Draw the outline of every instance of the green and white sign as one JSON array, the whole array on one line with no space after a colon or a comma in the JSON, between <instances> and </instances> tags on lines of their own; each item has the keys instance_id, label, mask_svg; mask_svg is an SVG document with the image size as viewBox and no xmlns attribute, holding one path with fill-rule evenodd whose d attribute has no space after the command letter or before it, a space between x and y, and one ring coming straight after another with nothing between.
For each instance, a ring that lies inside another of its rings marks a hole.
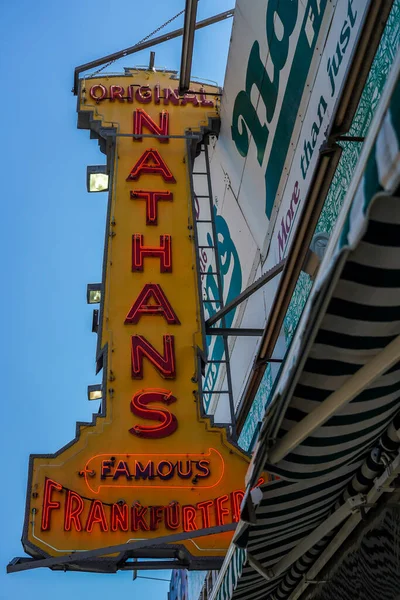
<instances>
[{"instance_id":1,"label":"green and white sign","mask_svg":"<svg viewBox=\"0 0 400 600\"><path fill-rule=\"evenodd\" d=\"M287 255L295 229L301 221L301 213L317 164L320 148L326 141L370 4L369 0L237 0L221 110L221 132L211 155L211 168L214 196L219 214L225 221L236 249L242 275L242 290ZM239 308L234 316L231 326L261 328L268 317L278 283L278 276ZM235 401L239 402L251 369L259 338L242 338L230 339L231 361ZM283 338L278 341L277 353L281 356L287 345ZM265 405L262 401L257 413L262 414ZM270 378L274 376L277 368L274 364ZM253 428L246 437L248 442L252 436ZM221 378L216 384L217 388L224 383Z\"/></svg>"}]
</instances>

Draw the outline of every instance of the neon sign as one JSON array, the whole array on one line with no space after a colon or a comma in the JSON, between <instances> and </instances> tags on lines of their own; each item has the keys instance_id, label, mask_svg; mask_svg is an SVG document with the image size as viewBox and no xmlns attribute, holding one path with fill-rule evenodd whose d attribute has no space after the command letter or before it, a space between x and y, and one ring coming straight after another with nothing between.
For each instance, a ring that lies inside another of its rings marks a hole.
<instances>
[{"instance_id":1,"label":"neon sign","mask_svg":"<svg viewBox=\"0 0 400 600\"><path fill-rule=\"evenodd\" d=\"M111 176L99 329L96 363L103 366L103 408L90 424L78 424L76 439L54 455L35 456L31 458L27 510L23 540L26 551L38 556L58 556L75 551L100 548L140 538L150 539L232 523L238 520L243 485L249 458L229 440L226 427L217 426L202 413L202 402L198 392L198 356L205 348L199 308L200 296L192 231L194 224L187 167L189 163L185 132L203 129L215 113L206 86L177 99L174 92L170 92L170 74L153 72L142 75L100 78L85 81L91 93L80 93L79 121L96 131L111 124L115 137L108 154ZM190 535L180 544L186 552L199 558L223 556L232 536L226 532L191 540ZM169 108L160 111L160 102ZM96 110L101 101L101 113Z\"/></svg>"},{"instance_id":2,"label":"neon sign","mask_svg":"<svg viewBox=\"0 0 400 600\"><path fill-rule=\"evenodd\" d=\"M168 505L143 506L136 502L130 509L124 499L114 503L110 506L97 499L89 502L74 491L64 490L62 485L50 479L46 479L41 527L41 531L47 531L51 529L53 516L56 511L63 512L64 531L89 532L124 531L157 531L163 522L167 529L177 529L182 527L184 531L195 531L199 529L238 521L240 504L244 495L243 491L239 490L211 499L199 502L195 505L181 505L177 502L172 502Z\"/></svg>"}]
</instances>

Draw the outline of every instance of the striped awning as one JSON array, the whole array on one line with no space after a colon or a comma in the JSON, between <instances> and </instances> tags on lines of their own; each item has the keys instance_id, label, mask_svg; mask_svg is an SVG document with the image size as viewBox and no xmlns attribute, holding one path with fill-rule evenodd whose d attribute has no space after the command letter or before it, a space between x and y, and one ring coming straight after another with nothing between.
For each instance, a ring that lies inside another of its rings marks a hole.
<instances>
[{"instance_id":1,"label":"striped awning","mask_svg":"<svg viewBox=\"0 0 400 600\"><path fill-rule=\"evenodd\" d=\"M362 493L368 492L375 478L398 453L400 444L400 234L400 162L400 90L398 57L373 122L344 206L297 331L263 423L248 474L246 497L234 543L247 551L239 568L232 568L228 559L221 570L219 585L210 599L287 600L316 559L329 544L338 529L337 515ZM262 486L261 491L252 489L264 469L281 479ZM329 522L333 526L318 537L314 544L307 543ZM230 577L230 585L224 587L225 577Z\"/></svg>"},{"instance_id":2,"label":"striped awning","mask_svg":"<svg viewBox=\"0 0 400 600\"><path fill-rule=\"evenodd\" d=\"M235 546L231 546L228 556L227 565L221 574L222 575L217 581L215 589L218 590L215 596L214 595L215 600L225 600L232 597L238 580L242 573L244 564L246 559L246 551Z\"/></svg>"}]
</instances>

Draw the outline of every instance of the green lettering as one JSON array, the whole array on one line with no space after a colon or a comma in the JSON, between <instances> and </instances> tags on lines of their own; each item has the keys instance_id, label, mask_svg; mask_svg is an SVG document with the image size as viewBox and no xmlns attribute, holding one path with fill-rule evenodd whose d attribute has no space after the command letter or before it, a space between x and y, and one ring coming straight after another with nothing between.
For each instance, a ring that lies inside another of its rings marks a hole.
<instances>
[{"instance_id":1,"label":"green lettering","mask_svg":"<svg viewBox=\"0 0 400 600\"><path fill-rule=\"evenodd\" d=\"M296 24L298 9L298 0L287 0L284 2L277 0L269 0L266 18L266 31L269 49L271 58L276 69L280 71L284 66L287 59L289 47L289 38L293 31ZM283 28L283 35L278 37L276 30L277 26L279 29ZM281 23L277 23L277 17Z\"/></svg>"},{"instance_id":2,"label":"green lettering","mask_svg":"<svg viewBox=\"0 0 400 600\"><path fill-rule=\"evenodd\" d=\"M261 123L256 109L251 102L251 94L253 86L256 86L266 107L267 120L271 121L274 113L277 99L279 80L279 72L275 68L273 81L271 81L260 57L260 47L257 40L253 45L250 55L246 74L245 91L241 91L236 98L233 113L232 130L232 138L239 152L243 156L247 156L249 148L249 131L252 136L257 149L257 159L260 165L262 164L269 133L267 126Z\"/></svg>"}]
</instances>

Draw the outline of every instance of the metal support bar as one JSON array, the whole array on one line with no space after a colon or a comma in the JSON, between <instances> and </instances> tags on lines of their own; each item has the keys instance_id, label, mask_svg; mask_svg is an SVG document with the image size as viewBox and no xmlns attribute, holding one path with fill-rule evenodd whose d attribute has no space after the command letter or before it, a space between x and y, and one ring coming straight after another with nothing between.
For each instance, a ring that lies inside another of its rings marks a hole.
<instances>
[{"instance_id":1,"label":"metal support bar","mask_svg":"<svg viewBox=\"0 0 400 600\"><path fill-rule=\"evenodd\" d=\"M200 140L202 135L194 133L190 133L183 135L173 135L171 134L167 135L145 134L117 133L114 131L106 131L104 136L113 137L127 137L137 139L145 138L168 139L179 139Z\"/></svg>"},{"instance_id":2,"label":"metal support bar","mask_svg":"<svg viewBox=\"0 0 400 600\"><path fill-rule=\"evenodd\" d=\"M283 270L286 261L284 259L268 271L252 284L249 286L233 300L206 321L206 326L210 326L214 324L233 309L262 287Z\"/></svg>"},{"instance_id":3,"label":"metal support bar","mask_svg":"<svg viewBox=\"0 0 400 600\"><path fill-rule=\"evenodd\" d=\"M352 512L365 504L365 496L358 494L357 496L350 498L318 527L297 545L272 568L267 570L262 564L248 553L248 559L249 563L262 577L268 581L275 579L284 572L326 535L346 519Z\"/></svg>"},{"instance_id":4,"label":"metal support bar","mask_svg":"<svg viewBox=\"0 0 400 600\"><path fill-rule=\"evenodd\" d=\"M267 581L271 581L271 576L269 572L264 568L262 564L249 553L247 555L247 560L251 567L260 575Z\"/></svg>"},{"instance_id":5,"label":"metal support bar","mask_svg":"<svg viewBox=\"0 0 400 600\"><path fill-rule=\"evenodd\" d=\"M363 136L352 136L340 135L335 137L334 136L335 141L349 142L363 142L365 141L365 137Z\"/></svg>"},{"instance_id":6,"label":"metal support bar","mask_svg":"<svg viewBox=\"0 0 400 600\"><path fill-rule=\"evenodd\" d=\"M7 565L7 572L10 573L45 567L56 567L60 565L67 565L73 563L79 563L84 561L90 559L116 553L123 553L140 549L146 549L155 546L180 542L186 540L232 531L236 528L236 522L195 531L181 533L144 540L100 548L94 550L78 552L59 557L54 557L43 559L29 559L20 563L15 563L16 559Z\"/></svg>"},{"instance_id":7,"label":"metal support bar","mask_svg":"<svg viewBox=\"0 0 400 600\"><path fill-rule=\"evenodd\" d=\"M207 364L224 364L228 361L224 360L207 360Z\"/></svg>"},{"instance_id":8,"label":"metal support bar","mask_svg":"<svg viewBox=\"0 0 400 600\"><path fill-rule=\"evenodd\" d=\"M363 506L366 501L366 497L362 493L350 498L337 510L326 519L312 532L275 565L271 571L272 578L276 578L284 572L302 556L307 552L326 535L333 530L352 514L356 510Z\"/></svg>"},{"instance_id":9,"label":"metal support bar","mask_svg":"<svg viewBox=\"0 0 400 600\"><path fill-rule=\"evenodd\" d=\"M204 150L205 161L207 181L207 190L209 194L209 209L212 222L211 224L214 249L215 262L218 296L221 300L220 305L222 309L224 305L223 300L223 276L221 272L221 263L218 244L218 234L215 219L213 218L214 214L214 208L209 156L208 148L208 144L204 143ZM232 376L231 372L229 348L227 335L223 335L224 354L226 361L225 373L226 372L227 387L229 391L228 397L229 405L231 429L231 438L235 443L237 439L237 433L235 413L235 405L233 397L233 391ZM221 322L222 328L226 327L225 319L223 318Z\"/></svg>"},{"instance_id":10,"label":"metal support bar","mask_svg":"<svg viewBox=\"0 0 400 600\"><path fill-rule=\"evenodd\" d=\"M360 369L316 408L298 423L282 438L277 443L268 453L267 457L267 461L272 464L276 464L281 460L338 411L352 400L375 380L393 366L399 360L400 352L400 335L382 350L370 361Z\"/></svg>"},{"instance_id":11,"label":"metal support bar","mask_svg":"<svg viewBox=\"0 0 400 600\"><path fill-rule=\"evenodd\" d=\"M266 358L262 360L262 364L275 363L282 363L284 359L282 357L282 359L267 357Z\"/></svg>"},{"instance_id":12,"label":"metal support bar","mask_svg":"<svg viewBox=\"0 0 400 600\"><path fill-rule=\"evenodd\" d=\"M155 58L155 53L156 52L152 51L150 53L149 70L154 70Z\"/></svg>"},{"instance_id":13,"label":"metal support bar","mask_svg":"<svg viewBox=\"0 0 400 600\"><path fill-rule=\"evenodd\" d=\"M195 30L197 11L198 0L186 0L185 5L184 21L182 47L179 86L179 93L180 95L188 92L190 85L190 78L192 63Z\"/></svg>"},{"instance_id":14,"label":"metal support bar","mask_svg":"<svg viewBox=\"0 0 400 600\"><path fill-rule=\"evenodd\" d=\"M345 523L327 547L317 559L306 574L304 579L291 594L288 600L298 600L311 582L317 579L319 573L333 556L342 546L344 542L362 520L362 516L361 511L357 511ZM371 507L375 505L377 501L384 492L383 487L392 481L397 477L400 470L400 453L394 460L380 477L376 480L372 489L368 492L364 506L366 511Z\"/></svg>"},{"instance_id":15,"label":"metal support bar","mask_svg":"<svg viewBox=\"0 0 400 600\"><path fill-rule=\"evenodd\" d=\"M124 57L165 42L180 36L183 34L183 28L181 28L149 40L140 44L135 45L98 59L81 65L75 68L74 73L74 84L73 91L74 95L78 95L79 78L79 74L90 69L100 66L108 62L117 60ZM234 9L231 9L196 23L195 30L200 29L229 18L233 17L234 13Z\"/></svg>"},{"instance_id":16,"label":"metal support bar","mask_svg":"<svg viewBox=\"0 0 400 600\"><path fill-rule=\"evenodd\" d=\"M207 335L226 336L236 337L243 336L262 336L264 329L238 328L217 328L207 327L206 330Z\"/></svg>"},{"instance_id":17,"label":"metal support bar","mask_svg":"<svg viewBox=\"0 0 400 600\"><path fill-rule=\"evenodd\" d=\"M136 576L136 579L143 579L155 581L160 581L171 582L171 579L161 578L150 577L142 576Z\"/></svg>"},{"instance_id":18,"label":"metal support bar","mask_svg":"<svg viewBox=\"0 0 400 600\"><path fill-rule=\"evenodd\" d=\"M140 570L145 571L152 570L160 570L173 569L178 566L182 566L182 561L176 560L170 561L151 561L129 562L125 562L118 570L125 571L133 571ZM187 560L185 565L189 566L189 562ZM137 578L143 578L147 579L147 577L143 577L137 576Z\"/></svg>"}]
</instances>

